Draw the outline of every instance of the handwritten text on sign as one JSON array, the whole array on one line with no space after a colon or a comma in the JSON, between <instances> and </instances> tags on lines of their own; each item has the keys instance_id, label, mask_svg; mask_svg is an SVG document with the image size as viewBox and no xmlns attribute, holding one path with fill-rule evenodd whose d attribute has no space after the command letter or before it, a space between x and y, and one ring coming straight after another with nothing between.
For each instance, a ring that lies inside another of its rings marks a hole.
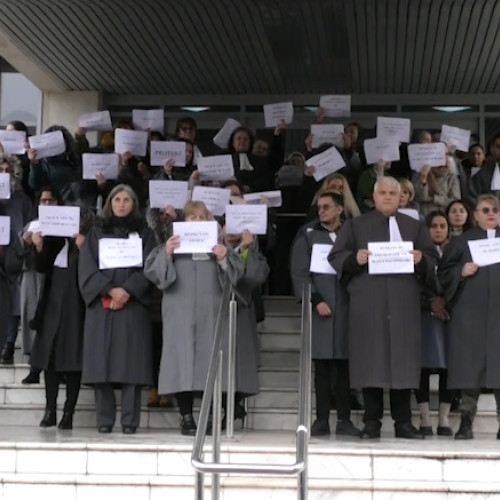
<instances>
[{"instance_id":1,"label":"handwritten text on sign","mask_svg":"<svg viewBox=\"0 0 500 500\"><path fill-rule=\"evenodd\" d=\"M414 274L414 257L412 253L413 249L413 242L404 242L372 242L368 243L368 249L370 253L368 265L369 274Z\"/></svg>"}]
</instances>

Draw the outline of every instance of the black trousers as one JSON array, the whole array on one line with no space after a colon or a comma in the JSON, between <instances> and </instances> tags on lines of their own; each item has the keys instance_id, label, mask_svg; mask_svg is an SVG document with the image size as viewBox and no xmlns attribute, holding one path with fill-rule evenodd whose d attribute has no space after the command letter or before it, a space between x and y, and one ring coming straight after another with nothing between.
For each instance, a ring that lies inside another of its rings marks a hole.
<instances>
[{"instance_id":1,"label":"black trousers","mask_svg":"<svg viewBox=\"0 0 500 500\"><path fill-rule=\"evenodd\" d=\"M328 420L329 416L331 395L335 393L336 397L337 419L344 420L350 419L350 390L349 367L348 360L342 359L331 360L327 359L314 359L315 373L316 415L318 420Z\"/></svg>"},{"instance_id":2,"label":"black trousers","mask_svg":"<svg viewBox=\"0 0 500 500\"><path fill-rule=\"evenodd\" d=\"M390 389L390 399L391 415L396 425L407 423L411 423L411 407L410 403L411 393L411 389L402 389L400 390ZM379 424L383 417L383 388L363 388L363 393L365 408L363 420L365 424L374 423Z\"/></svg>"},{"instance_id":3,"label":"black trousers","mask_svg":"<svg viewBox=\"0 0 500 500\"><path fill-rule=\"evenodd\" d=\"M419 389L415 391L415 396L418 404L429 402L430 398L430 375L437 373L439 376L439 403L447 403L451 404L457 391L447 389L447 370L445 369L434 370L423 368L421 371L421 376Z\"/></svg>"},{"instance_id":4,"label":"black trousers","mask_svg":"<svg viewBox=\"0 0 500 500\"><path fill-rule=\"evenodd\" d=\"M64 406L64 413L74 413L79 394L81 382L81 372L57 372L50 364L45 374L46 410L56 412L57 398L59 390L60 378L63 374L66 381L66 400Z\"/></svg>"}]
</instances>

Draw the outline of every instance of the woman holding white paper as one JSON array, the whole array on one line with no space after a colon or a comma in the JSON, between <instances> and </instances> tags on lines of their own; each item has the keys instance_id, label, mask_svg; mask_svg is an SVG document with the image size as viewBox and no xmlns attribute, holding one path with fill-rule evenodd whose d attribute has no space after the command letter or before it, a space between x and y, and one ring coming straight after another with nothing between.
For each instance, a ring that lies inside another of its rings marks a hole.
<instances>
[{"instance_id":1,"label":"woman holding white paper","mask_svg":"<svg viewBox=\"0 0 500 500\"><path fill-rule=\"evenodd\" d=\"M181 415L181 433L185 435L195 435L196 426L193 416L193 401L195 392L204 391L215 330L215 325L222 294L223 281L227 278L235 286L244 273L244 265L239 255L225 246L218 244L213 247L213 253L190 253L186 254L174 253L181 243L180 237L174 235L167 240L166 244L156 247L146 259L144 272L147 278L162 291L163 341L159 380L159 394L175 394ZM204 222L213 219L203 202L189 202L184 209L185 219L187 223Z\"/></svg>"},{"instance_id":2,"label":"woman holding white paper","mask_svg":"<svg viewBox=\"0 0 500 500\"><path fill-rule=\"evenodd\" d=\"M85 322L82 383L95 385L97 426L100 433L111 433L116 417L116 404L114 390L115 385L121 386L121 423L123 433L134 434L140 422L141 398L141 387L152 383L151 350L151 322L149 308L151 291L150 284L144 276L142 264L155 245L154 236L140 216L138 199L134 191L127 185L118 185L111 192L103 209L102 217L90 232L80 253L79 272L80 290L87 306ZM122 258L114 260L104 259L108 248L119 245L124 252ZM131 267L122 266L125 260L133 263Z\"/></svg>"},{"instance_id":3,"label":"woman holding white paper","mask_svg":"<svg viewBox=\"0 0 500 500\"><path fill-rule=\"evenodd\" d=\"M438 276L445 292L446 298L451 307L451 314L448 359L448 389L461 389L462 397L460 427L454 439L473 439L472 425L481 388L493 388L498 412L500 408L500 364L497 359L500 348L500 312L497 299L500 295L500 263L481 266L474 262L492 255L498 255L498 251L481 253L472 256L473 243L482 242L486 247L489 239L500 238L500 203L494 194L479 195L474 215L478 226L452 240L445 250L438 269ZM500 439L500 429L496 437Z\"/></svg>"}]
</instances>

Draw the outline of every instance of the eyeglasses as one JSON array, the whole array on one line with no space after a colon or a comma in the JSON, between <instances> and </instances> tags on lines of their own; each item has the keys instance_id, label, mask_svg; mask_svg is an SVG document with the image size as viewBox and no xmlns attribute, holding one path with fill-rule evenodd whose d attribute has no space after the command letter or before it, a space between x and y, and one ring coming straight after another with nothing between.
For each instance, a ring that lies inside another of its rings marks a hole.
<instances>
[{"instance_id":1,"label":"eyeglasses","mask_svg":"<svg viewBox=\"0 0 500 500\"><path fill-rule=\"evenodd\" d=\"M500 208L496 207L483 207L480 209L475 210L478 211L479 211L483 213L483 214L487 214L492 213L497 214L500 212Z\"/></svg>"}]
</instances>

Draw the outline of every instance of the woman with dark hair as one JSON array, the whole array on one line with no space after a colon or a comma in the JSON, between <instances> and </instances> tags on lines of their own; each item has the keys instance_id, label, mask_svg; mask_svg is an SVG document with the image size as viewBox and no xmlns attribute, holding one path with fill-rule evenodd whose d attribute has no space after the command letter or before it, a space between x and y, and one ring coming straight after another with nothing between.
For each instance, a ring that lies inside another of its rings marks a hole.
<instances>
[{"instance_id":1,"label":"woman with dark hair","mask_svg":"<svg viewBox=\"0 0 500 500\"><path fill-rule=\"evenodd\" d=\"M68 130L62 126L56 125L48 128L45 133L57 131L61 131L63 135L66 148L64 152L57 156L38 159L36 150L31 148L27 149L27 154L30 161L29 186L36 191L47 185L59 191L68 184L73 181L78 180L81 160L75 141Z\"/></svg>"},{"instance_id":2,"label":"woman with dark hair","mask_svg":"<svg viewBox=\"0 0 500 500\"><path fill-rule=\"evenodd\" d=\"M140 422L141 398L141 386L152 384L151 321L149 309L151 287L142 270L144 261L155 245L154 235L140 216L138 197L130 187L122 184L115 187L109 195L100 218L89 233L80 254L79 269L79 285L86 307L83 354L82 382L95 386L97 425L99 433L108 433L112 431L116 416L115 385L121 386L121 419L122 431L127 434L134 434ZM113 244L127 247L130 265L123 264L123 260L105 259L111 253L109 249ZM141 241L135 247L135 251L131 250L133 239Z\"/></svg>"},{"instance_id":3,"label":"woman with dark hair","mask_svg":"<svg viewBox=\"0 0 500 500\"><path fill-rule=\"evenodd\" d=\"M445 212L450 225L450 237L453 238L460 235L475 225L472 212L468 204L461 200L453 200L446 208Z\"/></svg>"},{"instance_id":4,"label":"woman with dark hair","mask_svg":"<svg viewBox=\"0 0 500 500\"><path fill-rule=\"evenodd\" d=\"M198 159L203 156L199 148L196 144L197 126L196 120L189 116L178 119L175 130L175 137L190 143L193 144L193 159L192 161L194 165L197 165Z\"/></svg>"},{"instance_id":5,"label":"woman with dark hair","mask_svg":"<svg viewBox=\"0 0 500 500\"><path fill-rule=\"evenodd\" d=\"M29 184L30 160L29 160L26 152L21 155L15 155L19 160L21 165L22 171L22 177L21 181L22 187L24 191L29 198L33 200L34 192L31 188ZM5 130L12 131L20 131L26 133L26 142L29 133L28 128L24 123L25 122L15 120L8 123Z\"/></svg>"},{"instance_id":6,"label":"woman with dark hair","mask_svg":"<svg viewBox=\"0 0 500 500\"><path fill-rule=\"evenodd\" d=\"M160 180L168 180L187 181L190 179L191 175L196 169L194 162L194 145L190 141L183 139L177 139L186 144L186 152L185 167L180 167L174 166L175 161L171 159L165 162L163 167L158 168L157 172L153 174L153 179Z\"/></svg>"}]
</instances>

